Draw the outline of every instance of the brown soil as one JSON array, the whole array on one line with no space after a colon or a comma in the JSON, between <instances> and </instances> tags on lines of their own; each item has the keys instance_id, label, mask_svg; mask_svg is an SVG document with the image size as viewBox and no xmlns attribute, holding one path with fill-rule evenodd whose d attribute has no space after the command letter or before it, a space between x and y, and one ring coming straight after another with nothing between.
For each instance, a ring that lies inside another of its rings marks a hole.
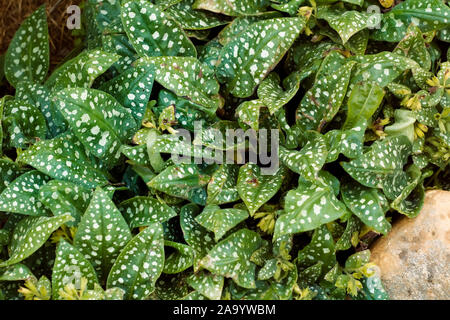
<instances>
[{"instance_id":1,"label":"brown soil","mask_svg":"<svg viewBox=\"0 0 450 320\"><path fill-rule=\"evenodd\" d=\"M61 62L64 58L73 49L73 38L70 30L67 29L66 24L68 16L66 10L70 5L81 3L81 0L0 0L0 55L5 53L12 38L22 22L28 16L41 5L46 4L49 29L50 39L51 63L52 68Z\"/></svg>"}]
</instances>

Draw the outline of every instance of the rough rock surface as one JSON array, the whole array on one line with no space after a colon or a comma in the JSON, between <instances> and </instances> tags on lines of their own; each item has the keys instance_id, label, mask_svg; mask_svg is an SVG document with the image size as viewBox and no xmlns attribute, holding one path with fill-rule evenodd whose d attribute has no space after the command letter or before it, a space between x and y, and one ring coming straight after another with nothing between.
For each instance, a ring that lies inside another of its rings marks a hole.
<instances>
[{"instance_id":1,"label":"rough rock surface","mask_svg":"<svg viewBox=\"0 0 450 320\"><path fill-rule=\"evenodd\" d=\"M383 283L391 299L406 299L410 300L425 299L450 299L450 191L433 190L426 193L424 206L418 217L413 219L403 218L395 224L388 235L376 241L372 248L372 261L379 266Z\"/></svg>"}]
</instances>

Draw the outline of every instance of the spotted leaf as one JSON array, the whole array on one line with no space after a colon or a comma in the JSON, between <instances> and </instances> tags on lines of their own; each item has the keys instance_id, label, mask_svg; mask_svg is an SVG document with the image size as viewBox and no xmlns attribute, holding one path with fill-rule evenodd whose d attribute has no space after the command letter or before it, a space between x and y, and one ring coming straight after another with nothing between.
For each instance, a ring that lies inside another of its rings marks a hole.
<instances>
[{"instance_id":1,"label":"spotted leaf","mask_svg":"<svg viewBox=\"0 0 450 320\"><path fill-rule=\"evenodd\" d=\"M247 229L241 229L228 237L216 245L200 262L201 266L215 274L223 276L228 278L232 278L239 286L246 288L255 288L255 273L256 265L250 262L250 257L260 246L262 241L259 235L256 233Z\"/></svg>"},{"instance_id":2,"label":"spotted leaf","mask_svg":"<svg viewBox=\"0 0 450 320\"><path fill-rule=\"evenodd\" d=\"M173 209L163 202L157 200L157 199L149 197L141 197L135 197L124 201L117 207L121 212L128 223L131 229L138 227L148 226L155 223L160 223L168 220L177 215Z\"/></svg>"},{"instance_id":3,"label":"spotted leaf","mask_svg":"<svg viewBox=\"0 0 450 320\"><path fill-rule=\"evenodd\" d=\"M4 130L9 134L7 135L9 144L13 147L20 148L26 148L30 145L34 144L37 140L44 139L47 133L46 121L40 110L36 107L24 101L18 100L13 100L7 102L3 112L3 119L2 119Z\"/></svg>"},{"instance_id":4,"label":"spotted leaf","mask_svg":"<svg viewBox=\"0 0 450 320\"><path fill-rule=\"evenodd\" d=\"M244 98L251 96L255 88L278 63L301 32L305 23L304 19L300 17L294 18L279 18L260 21L250 25L247 29L225 45L220 55L219 64L217 68L217 76L220 82L225 84L226 90L236 97Z\"/></svg>"},{"instance_id":5,"label":"spotted leaf","mask_svg":"<svg viewBox=\"0 0 450 320\"><path fill-rule=\"evenodd\" d=\"M417 26L411 25L408 29L406 34L404 38L397 45L393 52L400 55L403 55L410 58L418 63L420 67L426 70L430 69L432 63L430 54L427 50L423 34Z\"/></svg>"},{"instance_id":6,"label":"spotted leaf","mask_svg":"<svg viewBox=\"0 0 450 320\"><path fill-rule=\"evenodd\" d=\"M347 183L343 185L341 190L342 194L342 198L344 202L351 211L368 226L372 228L379 233L386 234L390 231L391 227L390 223L386 220L385 215L386 212L389 208L389 204L385 196L378 190L373 188L369 188L353 183Z\"/></svg>"},{"instance_id":7,"label":"spotted leaf","mask_svg":"<svg viewBox=\"0 0 450 320\"><path fill-rule=\"evenodd\" d=\"M187 283L199 293L211 300L219 300L221 299L224 283L224 277L212 274L204 271L194 274L187 279Z\"/></svg>"},{"instance_id":8,"label":"spotted leaf","mask_svg":"<svg viewBox=\"0 0 450 320\"><path fill-rule=\"evenodd\" d=\"M316 132L310 131L308 134L308 141L304 147L300 151L288 150L280 146L280 159L283 164L291 170L299 174L306 179L313 181L317 178L318 173L322 168L325 163L328 154L326 142L323 136Z\"/></svg>"},{"instance_id":9,"label":"spotted leaf","mask_svg":"<svg viewBox=\"0 0 450 320\"><path fill-rule=\"evenodd\" d=\"M173 249L173 252L167 255L164 265L163 273L168 274L174 274L179 273L187 269L192 266L194 262L195 254L194 250L189 246L180 243L169 241L165 241L165 247L169 247Z\"/></svg>"},{"instance_id":10,"label":"spotted leaf","mask_svg":"<svg viewBox=\"0 0 450 320\"><path fill-rule=\"evenodd\" d=\"M164 263L164 245L163 230L161 224L153 224L143 230L130 241L128 243L122 251L110 271L107 282L107 288L118 287L125 291L125 299L143 300L153 292L155 288L155 284L163 269Z\"/></svg>"},{"instance_id":11,"label":"spotted leaf","mask_svg":"<svg viewBox=\"0 0 450 320\"><path fill-rule=\"evenodd\" d=\"M101 51L97 49L96 50L84 51L76 57L66 62L52 73L45 83L45 86L52 89L52 92L57 92L60 90L67 88L87 88L91 87L95 79L107 71L111 65L119 59L118 55Z\"/></svg>"},{"instance_id":12,"label":"spotted leaf","mask_svg":"<svg viewBox=\"0 0 450 320\"><path fill-rule=\"evenodd\" d=\"M204 175L200 173L199 169L196 165L188 164L172 165L166 169L150 181L149 185L150 187L168 194L175 197L186 199L192 199L199 194L203 194L205 203L206 201L206 192L203 187L207 184L210 178L208 175Z\"/></svg>"},{"instance_id":13,"label":"spotted leaf","mask_svg":"<svg viewBox=\"0 0 450 320\"><path fill-rule=\"evenodd\" d=\"M29 18L25 19L17 31L8 48L5 59L5 75L9 82L15 87L23 80L40 83L45 79L49 68L49 46L48 27L46 15L45 6L42 6L32 14Z\"/></svg>"},{"instance_id":14,"label":"spotted leaf","mask_svg":"<svg viewBox=\"0 0 450 320\"><path fill-rule=\"evenodd\" d=\"M77 288L81 285L81 278L85 278L87 281L87 290L93 290L95 285L99 285L96 273L93 267L89 261L85 259L83 255L74 247L62 239L57 246L55 261L52 273L52 295L54 300L63 300L63 298L60 294L60 291L64 289L65 286L72 284Z\"/></svg>"},{"instance_id":15,"label":"spotted leaf","mask_svg":"<svg viewBox=\"0 0 450 320\"><path fill-rule=\"evenodd\" d=\"M101 188L97 188L93 195L88 207L80 222L74 238L74 246L83 254L85 258L91 262L97 273L100 279L106 279L108 272L116 259L120 252L131 238L131 234L128 226L125 220L110 198Z\"/></svg>"},{"instance_id":16,"label":"spotted leaf","mask_svg":"<svg viewBox=\"0 0 450 320\"><path fill-rule=\"evenodd\" d=\"M202 213L195 218L198 223L207 229L214 232L216 242L222 238L226 233L241 222L248 218L248 214L245 210L226 208L228 209L221 209L219 206L213 205L205 207Z\"/></svg>"},{"instance_id":17,"label":"spotted leaf","mask_svg":"<svg viewBox=\"0 0 450 320\"><path fill-rule=\"evenodd\" d=\"M197 53L195 47L186 35L181 27L166 13L157 6L145 0L135 0L125 2L122 6L122 22L129 39L140 56L185 56L196 57Z\"/></svg>"},{"instance_id":18,"label":"spotted leaf","mask_svg":"<svg viewBox=\"0 0 450 320\"><path fill-rule=\"evenodd\" d=\"M40 248L48 239L52 233L65 223L73 219L70 215L62 215L64 216L50 217L27 217L21 220L14 229L9 248L10 254L9 259L3 262L0 262L0 268L9 266L19 262L29 257Z\"/></svg>"},{"instance_id":19,"label":"spotted leaf","mask_svg":"<svg viewBox=\"0 0 450 320\"><path fill-rule=\"evenodd\" d=\"M386 196L391 200L395 198L400 194L407 182L407 178L406 173L402 170L411 151L411 145L407 137L402 135L375 142L368 151L358 158L349 162L340 163L345 171L353 178L366 187L377 188L383 189Z\"/></svg>"},{"instance_id":20,"label":"spotted leaf","mask_svg":"<svg viewBox=\"0 0 450 320\"><path fill-rule=\"evenodd\" d=\"M337 199L331 186L319 181L316 183L300 183L298 188L287 193L285 200L285 213L280 216L276 222L274 239L284 235L303 232L316 229L322 225L335 220L343 216L346 212L345 205Z\"/></svg>"},{"instance_id":21,"label":"spotted leaf","mask_svg":"<svg viewBox=\"0 0 450 320\"><path fill-rule=\"evenodd\" d=\"M265 8L269 5L269 1L265 0L196 0L192 7L195 9L201 9L232 16L251 15L263 12Z\"/></svg>"},{"instance_id":22,"label":"spotted leaf","mask_svg":"<svg viewBox=\"0 0 450 320\"><path fill-rule=\"evenodd\" d=\"M340 108L345 97L353 67L356 62L350 61L331 74L317 79L316 83L314 85L304 96L297 110L296 115L297 123L303 128L307 130L314 129L320 132L324 127L328 123L333 119Z\"/></svg>"},{"instance_id":23,"label":"spotted leaf","mask_svg":"<svg viewBox=\"0 0 450 320\"><path fill-rule=\"evenodd\" d=\"M120 147L122 143L130 139L136 129L136 123L131 114L131 110L123 107L110 95L101 91L92 89L73 88L60 91L57 95L58 107L69 124L72 131L82 143L86 149L96 157L101 159L108 163L115 163L120 156ZM101 109L97 108L98 103L102 105Z\"/></svg>"},{"instance_id":24,"label":"spotted leaf","mask_svg":"<svg viewBox=\"0 0 450 320\"><path fill-rule=\"evenodd\" d=\"M183 234L185 241L194 249L195 253L195 257L194 270L198 269L198 261L206 255L215 244L214 239L214 234L196 222L195 218L200 212L200 208L196 205L192 204L188 204L181 209L180 214L180 224Z\"/></svg>"},{"instance_id":25,"label":"spotted leaf","mask_svg":"<svg viewBox=\"0 0 450 320\"><path fill-rule=\"evenodd\" d=\"M265 106L267 106L271 114L275 113L282 107L290 101L295 95L299 89L300 85L300 72L294 72L284 79L281 87L280 82L280 78L278 74L272 71L267 78L263 80L258 88L257 92L258 96Z\"/></svg>"},{"instance_id":26,"label":"spotted leaf","mask_svg":"<svg viewBox=\"0 0 450 320\"><path fill-rule=\"evenodd\" d=\"M26 280L29 278L35 277L31 271L26 265L19 263L12 265L0 271L0 281L15 281Z\"/></svg>"},{"instance_id":27,"label":"spotted leaf","mask_svg":"<svg viewBox=\"0 0 450 320\"><path fill-rule=\"evenodd\" d=\"M167 8L166 11L173 19L180 23L183 28L193 30L201 30L213 28L222 25L226 24L230 21L221 17L202 10L194 10L192 6L196 0L183 0L178 3L174 5Z\"/></svg>"},{"instance_id":28,"label":"spotted leaf","mask_svg":"<svg viewBox=\"0 0 450 320\"><path fill-rule=\"evenodd\" d=\"M270 11L255 15L236 17L231 23L226 26L219 32L218 36L218 40L221 45L225 45L230 41L237 35L241 33L246 30L248 26L255 22L267 19L282 17L281 13L274 11Z\"/></svg>"},{"instance_id":29,"label":"spotted leaf","mask_svg":"<svg viewBox=\"0 0 450 320\"><path fill-rule=\"evenodd\" d=\"M13 181L0 195L0 210L3 211L33 216L47 216L50 212L39 199L39 189L51 179L47 176L37 171L32 171L25 173Z\"/></svg>"},{"instance_id":30,"label":"spotted leaf","mask_svg":"<svg viewBox=\"0 0 450 320\"><path fill-rule=\"evenodd\" d=\"M373 36L376 39L387 41L400 41L404 36L407 31L407 27L412 23L419 27L422 32L427 32L436 30L440 30L448 26L450 17L450 8L441 1L439 0L409 0L398 4L390 10L388 15L383 16L381 29L376 31Z\"/></svg>"},{"instance_id":31,"label":"spotted leaf","mask_svg":"<svg viewBox=\"0 0 450 320\"><path fill-rule=\"evenodd\" d=\"M322 226L316 230L313 235L311 241L306 247L299 251L297 260L297 264L301 267L309 267L319 262L323 262L322 269L322 275L326 274L336 263L335 251L335 247L333 238L331 234L328 230L326 226Z\"/></svg>"},{"instance_id":32,"label":"spotted leaf","mask_svg":"<svg viewBox=\"0 0 450 320\"><path fill-rule=\"evenodd\" d=\"M286 173L284 168L280 167L274 175L265 175L261 173L261 168L255 164L249 163L240 168L237 185L237 189L240 196L244 202L250 213L252 215L265 203L271 199L276 194L280 188L283 180Z\"/></svg>"},{"instance_id":33,"label":"spotted leaf","mask_svg":"<svg viewBox=\"0 0 450 320\"><path fill-rule=\"evenodd\" d=\"M4 191L3 190L9 186L12 181L13 181L23 173L27 171L22 168L15 162L13 162L9 160L4 159L0 159L0 193Z\"/></svg>"},{"instance_id":34,"label":"spotted leaf","mask_svg":"<svg viewBox=\"0 0 450 320\"><path fill-rule=\"evenodd\" d=\"M413 164L408 168L406 172L408 177L408 183L401 192L395 200L391 203L391 207L401 213L411 218L416 217L420 212L423 206L424 202L425 194L425 190L423 184L423 180L428 177L432 175L432 171L426 171L422 174L421 170L417 166Z\"/></svg>"},{"instance_id":35,"label":"spotted leaf","mask_svg":"<svg viewBox=\"0 0 450 320\"><path fill-rule=\"evenodd\" d=\"M50 181L39 189L39 199L45 206L51 210L54 216L69 214L74 218L74 220L66 223L70 227L77 226L88 206L91 196L91 191L85 188L71 182L55 180Z\"/></svg>"},{"instance_id":36,"label":"spotted leaf","mask_svg":"<svg viewBox=\"0 0 450 320\"><path fill-rule=\"evenodd\" d=\"M334 7L323 6L318 8L317 18L326 20L333 29L338 33L342 40L344 44L354 35L360 31L368 27L368 22L369 14L364 12L354 11L348 11L342 8Z\"/></svg>"},{"instance_id":37,"label":"spotted leaf","mask_svg":"<svg viewBox=\"0 0 450 320\"><path fill-rule=\"evenodd\" d=\"M194 58L182 57L154 57L150 58L142 58L137 64L151 66L155 68L155 73L156 81L166 88L172 91L179 96L187 99L207 109L215 110L222 104L219 94L219 85L215 79L211 69Z\"/></svg>"},{"instance_id":38,"label":"spotted leaf","mask_svg":"<svg viewBox=\"0 0 450 320\"><path fill-rule=\"evenodd\" d=\"M327 159L327 163L336 161L341 153L348 158L352 159L357 158L362 155L363 151L364 138L365 130L367 126L367 122L365 118L361 117L358 121L353 128L346 130L333 130L329 131L325 134L325 138L329 150Z\"/></svg>"},{"instance_id":39,"label":"spotted leaf","mask_svg":"<svg viewBox=\"0 0 450 320\"><path fill-rule=\"evenodd\" d=\"M355 73L352 77L351 82L350 89L362 82L376 82L380 87L384 87L396 79L406 70L417 67L417 63L409 58L393 53L385 51L372 55L357 56L353 59L359 63L358 67L355 71Z\"/></svg>"},{"instance_id":40,"label":"spotted leaf","mask_svg":"<svg viewBox=\"0 0 450 320\"><path fill-rule=\"evenodd\" d=\"M44 140L39 142L19 155L18 161L28 164L33 167L55 179L69 181L87 188L93 188L99 185L106 184L107 180L104 173L94 165L84 150L83 146L79 140L73 135L69 133L60 136L51 140Z\"/></svg>"},{"instance_id":41,"label":"spotted leaf","mask_svg":"<svg viewBox=\"0 0 450 320\"><path fill-rule=\"evenodd\" d=\"M130 68L116 77L105 83L99 89L111 95L123 106L130 109L134 118L138 124L143 119L146 108L149 101L152 90L154 80L153 69L148 67L139 67L137 68Z\"/></svg>"},{"instance_id":42,"label":"spotted leaf","mask_svg":"<svg viewBox=\"0 0 450 320\"><path fill-rule=\"evenodd\" d=\"M50 136L53 137L66 131L67 125L63 117L59 111L56 107L53 101L50 100L50 96L51 94L47 88L39 84L22 81L17 85L16 90L16 99L24 101L36 107L41 111L44 116L46 120L47 126L49 130Z\"/></svg>"},{"instance_id":43,"label":"spotted leaf","mask_svg":"<svg viewBox=\"0 0 450 320\"><path fill-rule=\"evenodd\" d=\"M239 170L238 166L230 164L223 164L213 175L208 185L207 190L208 196L207 200L207 204L214 204L218 205L237 201L240 199L239 194L237 188L237 181Z\"/></svg>"}]
</instances>

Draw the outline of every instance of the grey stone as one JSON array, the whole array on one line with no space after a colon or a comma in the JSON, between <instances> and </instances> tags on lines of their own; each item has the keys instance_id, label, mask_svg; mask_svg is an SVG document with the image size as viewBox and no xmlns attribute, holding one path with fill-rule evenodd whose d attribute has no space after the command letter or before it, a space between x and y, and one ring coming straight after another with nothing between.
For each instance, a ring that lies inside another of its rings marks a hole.
<instances>
[{"instance_id":1,"label":"grey stone","mask_svg":"<svg viewBox=\"0 0 450 320\"><path fill-rule=\"evenodd\" d=\"M415 219L403 218L394 224L390 233L376 241L371 249L372 253L371 260L379 266L382 281L391 299L398 300L450 300L450 195L449 191L433 190L426 193L425 202L420 214Z\"/></svg>"}]
</instances>

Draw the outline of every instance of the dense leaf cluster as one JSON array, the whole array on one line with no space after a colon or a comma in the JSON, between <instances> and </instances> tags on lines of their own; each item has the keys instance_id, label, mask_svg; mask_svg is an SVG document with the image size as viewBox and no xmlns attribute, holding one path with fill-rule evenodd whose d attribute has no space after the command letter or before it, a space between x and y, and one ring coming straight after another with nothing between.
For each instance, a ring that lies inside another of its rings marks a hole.
<instances>
[{"instance_id":1,"label":"dense leaf cluster","mask_svg":"<svg viewBox=\"0 0 450 320\"><path fill-rule=\"evenodd\" d=\"M425 187L448 188L450 149L450 6L441 0L378 1L374 0L85 0L83 7L83 44L49 75L49 40L44 6L22 23L5 55L2 75L16 91L0 99L0 299L346 299L387 299L367 248L376 236L388 233L395 215L417 216L423 204ZM227 129L277 130L279 167L274 174L264 174L262 164L242 160L238 149L252 149L244 140L225 146L211 138L213 128L223 132ZM230 151L235 156L230 163L195 162L196 151L207 157L211 148ZM193 134L193 145L183 143L174 137L181 128ZM192 160L179 165L169 156L176 149ZM202 123L204 131L194 133L196 123Z\"/></svg>"}]
</instances>

